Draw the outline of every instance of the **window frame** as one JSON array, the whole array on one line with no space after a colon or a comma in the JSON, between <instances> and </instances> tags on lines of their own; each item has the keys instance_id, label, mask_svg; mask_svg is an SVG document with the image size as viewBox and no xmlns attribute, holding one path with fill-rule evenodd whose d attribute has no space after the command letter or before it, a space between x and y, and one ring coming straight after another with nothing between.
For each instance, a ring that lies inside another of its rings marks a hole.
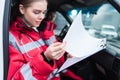
<instances>
[{"instance_id":1,"label":"window frame","mask_svg":"<svg viewBox=\"0 0 120 80\"><path fill-rule=\"evenodd\" d=\"M4 65L3 63L4 67L4 75L3 76L4 80L7 80L8 69L9 61L9 47L8 49L9 41L9 27L10 19L9 21L10 13L10 7L11 9L10 5L12 1L13 0L5 0L4 12L3 21L3 59Z\"/></svg>"}]
</instances>

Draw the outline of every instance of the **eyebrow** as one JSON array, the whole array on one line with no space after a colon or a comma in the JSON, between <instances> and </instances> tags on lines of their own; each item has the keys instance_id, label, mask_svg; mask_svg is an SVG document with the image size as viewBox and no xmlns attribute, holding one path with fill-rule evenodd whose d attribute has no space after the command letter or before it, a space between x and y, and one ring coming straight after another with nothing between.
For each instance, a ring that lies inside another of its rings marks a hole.
<instances>
[{"instance_id":1,"label":"eyebrow","mask_svg":"<svg viewBox=\"0 0 120 80\"><path fill-rule=\"evenodd\" d=\"M33 9L33 11L40 11L41 12L43 10ZM44 12L47 12L47 10L44 10Z\"/></svg>"}]
</instances>

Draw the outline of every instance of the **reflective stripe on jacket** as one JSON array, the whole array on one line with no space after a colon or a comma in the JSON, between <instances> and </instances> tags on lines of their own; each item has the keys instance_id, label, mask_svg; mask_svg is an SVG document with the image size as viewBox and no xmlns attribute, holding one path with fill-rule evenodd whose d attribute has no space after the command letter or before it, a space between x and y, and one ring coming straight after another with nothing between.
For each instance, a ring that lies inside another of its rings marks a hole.
<instances>
[{"instance_id":1,"label":"reflective stripe on jacket","mask_svg":"<svg viewBox=\"0 0 120 80\"><path fill-rule=\"evenodd\" d=\"M46 27L44 31L40 31L39 33L35 31L35 30L31 28L26 26L21 19L21 18L18 17L16 21L11 24L9 32L9 50L10 58L9 65L8 80L48 80L60 80L60 79L59 75L51 76L51 74L57 70L57 66L55 61L53 61L54 64L52 66L50 65L45 61L44 60L43 56L41 55L46 49L49 45L56 41L55 37L53 33L53 30L48 30L48 27Z\"/></svg>"}]
</instances>

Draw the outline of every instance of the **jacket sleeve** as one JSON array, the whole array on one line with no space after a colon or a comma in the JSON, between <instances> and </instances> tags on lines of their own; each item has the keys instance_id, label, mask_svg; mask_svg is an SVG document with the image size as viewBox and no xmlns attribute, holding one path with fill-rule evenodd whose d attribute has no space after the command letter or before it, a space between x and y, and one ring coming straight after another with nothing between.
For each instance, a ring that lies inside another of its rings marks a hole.
<instances>
[{"instance_id":1,"label":"jacket sleeve","mask_svg":"<svg viewBox=\"0 0 120 80\"><path fill-rule=\"evenodd\" d=\"M46 41L46 44L49 46L51 43L58 41L56 38L54 34L54 28L55 28L55 25L52 23L48 21L45 21L41 23L40 27L38 29L40 31L40 34L43 34L41 35L43 39ZM76 75L71 71L67 69L61 73L64 74L66 77L69 77L75 80L83 80ZM57 61L57 65L58 67L61 67L63 63L65 62L65 56L63 56ZM49 41L48 40L49 40ZM48 42L47 41L48 41Z\"/></svg>"},{"instance_id":2,"label":"jacket sleeve","mask_svg":"<svg viewBox=\"0 0 120 80\"><path fill-rule=\"evenodd\" d=\"M22 54L16 49L11 45L9 45L9 59L10 57L9 66L8 75L7 80L13 80L11 79L18 80L34 80L38 79L39 80L43 80L47 79L48 76L46 76L50 73L50 70L48 70L48 66L50 66L48 63L47 65L43 58L40 54L36 55L33 59L30 60L32 61L27 62L25 56ZM42 65L40 64L45 65L44 67L39 65ZM48 74L46 74L47 72Z\"/></svg>"},{"instance_id":3,"label":"jacket sleeve","mask_svg":"<svg viewBox=\"0 0 120 80\"><path fill-rule=\"evenodd\" d=\"M52 23L48 21L43 21L40 26L39 28L38 26L38 29L42 38L48 46L57 41L56 37L54 33L54 27L55 27L54 23ZM43 27L43 28L42 29L42 27Z\"/></svg>"},{"instance_id":4,"label":"jacket sleeve","mask_svg":"<svg viewBox=\"0 0 120 80\"><path fill-rule=\"evenodd\" d=\"M21 75L19 72L19 69L22 67L22 65L26 63L25 59L24 59L23 55L19 53L19 51L16 50L11 44L9 45L9 57L10 59L9 59L9 71L8 71L8 80L12 80L13 77L14 75L19 73ZM21 79L22 80L22 76L20 77ZM17 72L18 72L18 73Z\"/></svg>"},{"instance_id":5,"label":"jacket sleeve","mask_svg":"<svg viewBox=\"0 0 120 80\"><path fill-rule=\"evenodd\" d=\"M50 22L51 21L43 21L39 27L38 26L38 30L39 30L41 35L44 40L46 40L50 38L52 36L54 36L54 30L55 24Z\"/></svg>"}]
</instances>

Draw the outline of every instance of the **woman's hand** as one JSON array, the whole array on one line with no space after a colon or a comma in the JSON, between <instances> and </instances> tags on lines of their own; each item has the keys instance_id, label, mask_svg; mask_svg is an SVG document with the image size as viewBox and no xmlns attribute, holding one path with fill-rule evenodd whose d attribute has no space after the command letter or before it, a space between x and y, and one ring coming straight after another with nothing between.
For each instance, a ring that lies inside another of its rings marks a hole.
<instances>
[{"instance_id":1,"label":"woman's hand","mask_svg":"<svg viewBox=\"0 0 120 80\"><path fill-rule=\"evenodd\" d=\"M68 53L67 56L67 58L72 58L73 56L72 55Z\"/></svg>"},{"instance_id":2,"label":"woman's hand","mask_svg":"<svg viewBox=\"0 0 120 80\"><path fill-rule=\"evenodd\" d=\"M65 49L66 43L64 42L60 43L62 42L56 42L52 44L46 49L46 52L45 50L44 54L48 60L58 60L64 55L65 51Z\"/></svg>"}]
</instances>

